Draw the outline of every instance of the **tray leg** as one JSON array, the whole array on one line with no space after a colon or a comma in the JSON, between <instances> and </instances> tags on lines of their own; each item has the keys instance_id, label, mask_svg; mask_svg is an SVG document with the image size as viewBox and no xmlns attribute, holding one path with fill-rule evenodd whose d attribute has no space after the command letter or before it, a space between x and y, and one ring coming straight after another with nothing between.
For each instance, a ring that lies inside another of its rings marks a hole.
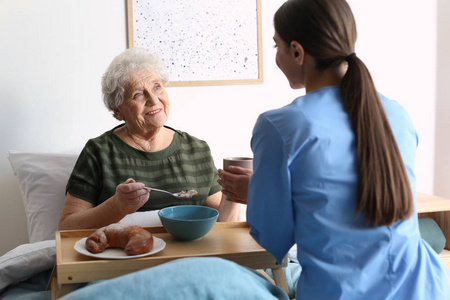
<instances>
[{"instance_id":1,"label":"tray leg","mask_svg":"<svg viewBox=\"0 0 450 300\"><path fill-rule=\"evenodd\" d=\"M275 284L282 289L289 295L289 291L286 280L285 275L282 268L272 268Z\"/></svg>"},{"instance_id":2,"label":"tray leg","mask_svg":"<svg viewBox=\"0 0 450 300\"><path fill-rule=\"evenodd\" d=\"M257 271L262 275L274 285L276 285L273 279L262 269L258 269Z\"/></svg>"},{"instance_id":3,"label":"tray leg","mask_svg":"<svg viewBox=\"0 0 450 300\"><path fill-rule=\"evenodd\" d=\"M71 292L72 290L72 286L74 285L70 284L62 284L57 295L57 298L63 297L65 295Z\"/></svg>"},{"instance_id":4,"label":"tray leg","mask_svg":"<svg viewBox=\"0 0 450 300\"><path fill-rule=\"evenodd\" d=\"M59 288L59 286L57 282L57 275L56 266L55 266L52 271L51 277L49 282L47 286L47 290L51 288L51 300L55 300L71 292L73 284L62 284Z\"/></svg>"},{"instance_id":5,"label":"tray leg","mask_svg":"<svg viewBox=\"0 0 450 300\"><path fill-rule=\"evenodd\" d=\"M49 281L49 286L47 286L47 290L48 289L50 285L51 291L51 298L52 300L56 300L57 298L58 292L58 288L56 272L56 267L54 267L52 272L50 282Z\"/></svg>"}]
</instances>

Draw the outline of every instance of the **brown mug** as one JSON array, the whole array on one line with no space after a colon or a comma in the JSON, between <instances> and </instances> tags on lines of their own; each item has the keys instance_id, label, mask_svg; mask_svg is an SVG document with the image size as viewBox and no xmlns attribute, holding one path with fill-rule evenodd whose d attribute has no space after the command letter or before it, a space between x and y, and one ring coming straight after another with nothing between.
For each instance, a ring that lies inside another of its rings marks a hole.
<instances>
[{"instance_id":1,"label":"brown mug","mask_svg":"<svg viewBox=\"0 0 450 300\"><path fill-rule=\"evenodd\" d=\"M223 159L223 169L226 171L228 171L229 166L237 166L248 169L253 170L253 158L247 157L227 157Z\"/></svg>"},{"instance_id":2,"label":"brown mug","mask_svg":"<svg viewBox=\"0 0 450 300\"><path fill-rule=\"evenodd\" d=\"M230 166L238 166L247 169L253 170L253 158L247 157L227 157L223 159L223 168L226 172ZM226 198L232 200L232 198L228 197Z\"/></svg>"}]
</instances>

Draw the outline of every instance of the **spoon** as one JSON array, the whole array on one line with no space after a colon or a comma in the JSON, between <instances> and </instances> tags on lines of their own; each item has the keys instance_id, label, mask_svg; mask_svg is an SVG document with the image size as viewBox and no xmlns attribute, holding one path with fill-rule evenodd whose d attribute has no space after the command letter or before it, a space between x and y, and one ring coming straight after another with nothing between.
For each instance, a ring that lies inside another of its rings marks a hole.
<instances>
[{"instance_id":1,"label":"spoon","mask_svg":"<svg viewBox=\"0 0 450 300\"><path fill-rule=\"evenodd\" d=\"M184 190L180 192L176 193L171 193L171 192L159 189L147 187L144 187L144 189L146 189L150 191L156 191L166 193L171 195L177 198L182 199L190 198L198 193L196 190Z\"/></svg>"}]
</instances>

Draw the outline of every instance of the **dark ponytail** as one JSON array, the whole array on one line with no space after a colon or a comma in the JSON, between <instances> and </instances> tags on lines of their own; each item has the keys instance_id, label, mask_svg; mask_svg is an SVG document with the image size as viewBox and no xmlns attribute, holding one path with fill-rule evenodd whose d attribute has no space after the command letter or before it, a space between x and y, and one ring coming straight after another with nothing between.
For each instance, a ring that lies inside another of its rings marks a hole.
<instances>
[{"instance_id":1,"label":"dark ponytail","mask_svg":"<svg viewBox=\"0 0 450 300\"><path fill-rule=\"evenodd\" d=\"M358 176L357 194L355 208L355 213L363 213L367 224L376 226L390 225L396 221L411 216L413 209L412 192L400 152L370 74L363 62L354 53L354 45L356 41L356 25L350 8L345 0L292 0L285 3L276 13L274 19L275 29L284 42L297 41L302 45L306 52L315 58L317 68L321 70L337 67L347 60L348 64L346 73L341 82L341 88L344 107L349 117L356 138L357 148Z\"/></svg>"},{"instance_id":2,"label":"dark ponytail","mask_svg":"<svg viewBox=\"0 0 450 300\"><path fill-rule=\"evenodd\" d=\"M357 139L358 171L358 183L357 198L355 210L359 212L363 212L367 223L375 225L389 225L398 220L409 217L413 211L412 193L402 158L383 107L375 88L369 72L363 62L357 57L349 58L348 69L341 83L344 106L349 116Z\"/></svg>"}]
</instances>

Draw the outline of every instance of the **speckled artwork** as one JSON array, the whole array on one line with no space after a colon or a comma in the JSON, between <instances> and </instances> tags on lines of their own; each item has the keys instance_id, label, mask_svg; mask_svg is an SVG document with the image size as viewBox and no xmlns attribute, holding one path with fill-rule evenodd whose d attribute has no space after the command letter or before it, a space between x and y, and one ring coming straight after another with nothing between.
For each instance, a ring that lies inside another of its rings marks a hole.
<instances>
[{"instance_id":1,"label":"speckled artwork","mask_svg":"<svg viewBox=\"0 0 450 300\"><path fill-rule=\"evenodd\" d=\"M171 82L192 81L239 80L258 79L259 77L257 4L257 0L232 0L222 1L200 0L132 0L133 30L134 46L147 48L152 52L159 54L166 64Z\"/></svg>"}]
</instances>

